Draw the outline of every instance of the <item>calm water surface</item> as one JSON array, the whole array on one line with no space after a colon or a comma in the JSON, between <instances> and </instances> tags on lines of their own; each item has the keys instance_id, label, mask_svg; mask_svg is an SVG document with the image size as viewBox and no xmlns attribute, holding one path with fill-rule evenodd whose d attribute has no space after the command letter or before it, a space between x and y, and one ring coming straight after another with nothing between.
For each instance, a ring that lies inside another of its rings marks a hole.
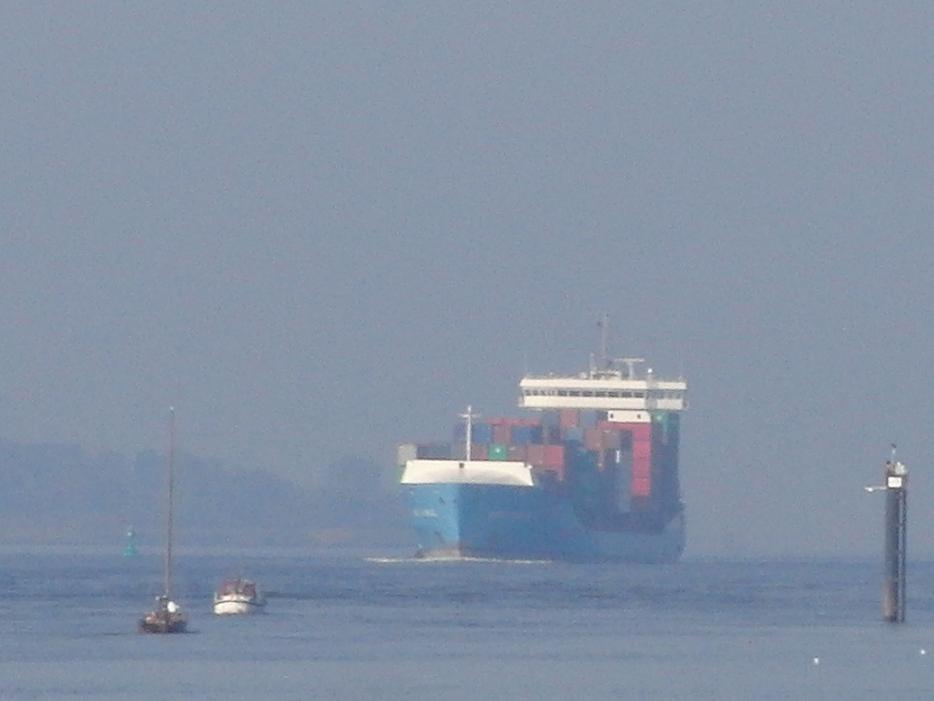
<instances>
[{"instance_id":1,"label":"calm water surface","mask_svg":"<svg viewBox=\"0 0 934 701\"><path fill-rule=\"evenodd\" d=\"M424 562L354 553L285 554L277 557L181 555L177 562L179 598L189 611L191 633L177 636L146 636L135 633L135 623L159 588L161 564L156 553L127 560L116 554L0 553L0 699L312 699L867 699L922 699L934 697L934 564L911 564L908 623L898 627L879 621L879 567L874 562L731 562L687 561L671 566L570 565L555 563ZM209 596L220 579L239 572L255 577L270 594L266 615L214 619Z\"/></svg>"}]
</instances>

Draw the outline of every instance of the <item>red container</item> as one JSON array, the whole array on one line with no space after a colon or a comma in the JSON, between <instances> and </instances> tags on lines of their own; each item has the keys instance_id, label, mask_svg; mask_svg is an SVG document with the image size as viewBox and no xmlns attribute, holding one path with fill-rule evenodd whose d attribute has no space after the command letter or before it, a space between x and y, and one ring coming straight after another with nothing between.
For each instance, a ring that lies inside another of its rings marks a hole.
<instances>
[{"instance_id":1,"label":"red container","mask_svg":"<svg viewBox=\"0 0 934 701\"><path fill-rule=\"evenodd\" d=\"M565 456L564 451L564 447L560 445L546 445L544 449L543 463L545 467L554 469L561 468L563 469Z\"/></svg>"},{"instance_id":2,"label":"red container","mask_svg":"<svg viewBox=\"0 0 934 701\"><path fill-rule=\"evenodd\" d=\"M641 458L634 456L632 466L632 476L633 480L638 479L650 479L651 475L651 462L646 458Z\"/></svg>"},{"instance_id":3,"label":"red container","mask_svg":"<svg viewBox=\"0 0 934 701\"><path fill-rule=\"evenodd\" d=\"M515 426L536 426L540 425L540 419L536 418L499 417L495 418L486 419L485 423L495 426L506 426L510 427Z\"/></svg>"},{"instance_id":4,"label":"red container","mask_svg":"<svg viewBox=\"0 0 934 701\"><path fill-rule=\"evenodd\" d=\"M597 451L602 450L602 430L600 429L590 428L592 429L586 429L584 433L584 447L590 451Z\"/></svg>"},{"instance_id":5,"label":"red container","mask_svg":"<svg viewBox=\"0 0 934 701\"><path fill-rule=\"evenodd\" d=\"M651 443L647 441L634 441L632 445L632 453L635 459L642 458L648 460L651 458Z\"/></svg>"},{"instance_id":6,"label":"red container","mask_svg":"<svg viewBox=\"0 0 934 701\"><path fill-rule=\"evenodd\" d=\"M630 496L634 498L648 498L651 494L651 479L639 479L633 478L630 485Z\"/></svg>"},{"instance_id":7,"label":"red container","mask_svg":"<svg viewBox=\"0 0 934 701\"><path fill-rule=\"evenodd\" d=\"M538 444L529 444L527 446L526 461L533 466L545 466L545 452L546 446Z\"/></svg>"},{"instance_id":8,"label":"red container","mask_svg":"<svg viewBox=\"0 0 934 701\"><path fill-rule=\"evenodd\" d=\"M579 411L571 409L562 409L559 414L559 425L561 429L577 427L579 422Z\"/></svg>"},{"instance_id":9,"label":"red container","mask_svg":"<svg viewBox=\"0 0 934 701\"><path fill-rule=\"evenodd\" d=\"M639 441L651 441L651 432L652 428L650 423L642 423L640 424L632 424L630 431L634 442Z\"/></svg>"},{"instance_id":10,"label":"red container","mask_svg":"<svg viewBox=\"0 0 934 701\"><path fill-rule=\"evenodd\" d=\"M596 428L585 430L584 438L585 448L589 450L600 451L621 449L622 444L620 432L612 430Z\"/></svg>"},{"instance_id":11,"label":"red container","mask_svg":"<svg viewBox=\"0 0 934 701\"><path fill-rule=\"evenodd\" d=\"M511 433L510 428L508 425L491 422L493 427L493 442L506 445L510 444L511 438Z\"/></svg>"}]
</instances>

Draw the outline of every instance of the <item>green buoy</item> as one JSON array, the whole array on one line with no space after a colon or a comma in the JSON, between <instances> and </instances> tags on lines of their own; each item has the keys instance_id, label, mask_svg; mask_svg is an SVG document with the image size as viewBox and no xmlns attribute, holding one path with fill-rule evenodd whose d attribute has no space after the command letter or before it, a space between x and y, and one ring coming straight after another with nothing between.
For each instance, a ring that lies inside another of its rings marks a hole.
<instances>
[{"instance_id":1,"label":"green buoy","mask_svg":"<svg viewBox=\"0 0 934 701\"><path fill-rule=\"evenodd\" d=\"M132 557L138 555L138 549L136 543L136 539L135 532L132 526L129 526L126 536L127 540L123 553L123 557Z\"/></svg>"}]
</instances>

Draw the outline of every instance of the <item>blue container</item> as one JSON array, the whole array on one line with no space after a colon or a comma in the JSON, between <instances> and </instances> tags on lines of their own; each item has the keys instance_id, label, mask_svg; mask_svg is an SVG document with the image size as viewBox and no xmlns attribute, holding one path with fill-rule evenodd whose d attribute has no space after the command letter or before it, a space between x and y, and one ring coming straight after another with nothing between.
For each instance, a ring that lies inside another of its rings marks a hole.
<instances>
[{"instance_id":1,"label":"blue container","mask_svg":"<svg viewBox=\"0 0 934 701\"><path fill-rule=\"evenodd\" d=\"M512 429L512 444L516 445L531 444L542 444L542 426L514 426Z\"/></svg>"},{"instance_id":2,"label":"blue container","mask_svg":"<svg viewBox=\"0 0 934 701\"><path fill-rule=\"evenodd\" d=\"M493 427L488 424L480 423L482 424L475 424L472 428L472 440L474 443L485 444L493 443Z\"/></svg>"},{"instance_id":3,"label":"blue container","mask_svg":"<svg viewBox=\"0 0 934 701\"><path fill-rule=\"evenodd\" d=\"M486 444L493 443L493 428L491 425L482 423L474 423L472 426L472 443L477 444ZM464 442L466 437L466 427L463 423L455 426L453 433L455 442Z\"/></svg>"},{"instance_id":4,"label":"blue container","mask_svg":"<svg viewBox=\"0 0 934 701\"><path fill-rule=\"evenodd\" d=\"M544 427L549 428L558 427L560 424L560 413L555 410L542 411L541 418L541 423Z\"/></svg>"}]
</instances>

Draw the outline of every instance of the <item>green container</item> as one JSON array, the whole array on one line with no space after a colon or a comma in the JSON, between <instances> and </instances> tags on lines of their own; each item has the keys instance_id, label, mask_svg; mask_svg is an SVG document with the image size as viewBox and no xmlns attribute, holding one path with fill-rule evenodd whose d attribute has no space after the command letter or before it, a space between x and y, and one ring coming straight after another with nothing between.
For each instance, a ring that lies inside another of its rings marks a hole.
<instances>
[{"instance_id":1,"label":"green container","mask_svg":"<svg viewBox=\"0 0 934 701\"><path fill-rule=\"evenodd\" d=\"M507 448L504 444L494 443L490 443L488 451L488 460L508 460L508 452Z\"/></svg>"}]
</instances>

